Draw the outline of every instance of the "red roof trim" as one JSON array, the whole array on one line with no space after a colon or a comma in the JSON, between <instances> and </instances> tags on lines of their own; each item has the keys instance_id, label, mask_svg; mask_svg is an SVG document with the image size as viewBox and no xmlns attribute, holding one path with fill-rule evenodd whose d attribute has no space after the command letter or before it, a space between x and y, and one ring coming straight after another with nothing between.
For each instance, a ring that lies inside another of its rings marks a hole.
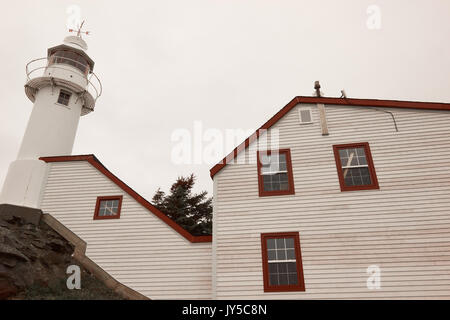
<instances>
[{"instance_id":1,"label":"red roof trim","mask_svg":"<svg viewBox=\"0 0 450 320\"><path fill-rule=\"evenodd\" d=\"M423 102L388 100L364 99L335 98L327 97L314 97L298 96L293 99L284 107L265 123L253 134L237 147L218 163L210 169L211 179L216 174L230 162L237 157L240 152L244 150L254 141L258 139L261 134L272 126L282 118L287 113L299 103L316 103L332 105L360 106L373 107L406 108L430 110L441 110L450 111L450 103Z\"/></svg>"},{"instance_id":2,"label":"red roof trim","mask_svg":"<svg viewBox=\"0 0 450 320\"><path fill-rule=\"evenodd\" d=\"M212 236L194 236L187 231L159 210L113 174L93 155L81 155L77 156L66 156L46 157L42 157L39 159L48 163L55 162L82 161L87 161L118 186L156 216L162 220L186 239L192 243L207 242L212 242Z\"/></svg>"}]
</instances>

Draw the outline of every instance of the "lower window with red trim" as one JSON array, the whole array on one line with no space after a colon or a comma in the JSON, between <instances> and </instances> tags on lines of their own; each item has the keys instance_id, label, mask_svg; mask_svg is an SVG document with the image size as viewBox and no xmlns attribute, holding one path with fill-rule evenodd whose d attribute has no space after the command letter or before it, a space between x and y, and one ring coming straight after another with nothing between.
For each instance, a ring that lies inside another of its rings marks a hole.
<instances>
[{"instance_id":1,"label":"lower window with red trim","mask_svg":"<svg viewBox=\"0 0 450 320\"><path fill-rule=\"evenodd\" d=\"M97 198L96 206L94 216L94 220L103 219L119 219L120 217L122 202L123 196L103 196Z\"/></svg>"},{"instance_id":2,"label":"lower window with red trim","mask_svg":"<svg viewBox=\"0 0 450 320\"><path fill-rule=\"evenodd\" d=\"M299 236L299 232L290 232L286 233L267 233L261 234L262 255L264 282L264 292L270 292L299 291L305 291L303 271Z\"/></svg>"}]
</instances>

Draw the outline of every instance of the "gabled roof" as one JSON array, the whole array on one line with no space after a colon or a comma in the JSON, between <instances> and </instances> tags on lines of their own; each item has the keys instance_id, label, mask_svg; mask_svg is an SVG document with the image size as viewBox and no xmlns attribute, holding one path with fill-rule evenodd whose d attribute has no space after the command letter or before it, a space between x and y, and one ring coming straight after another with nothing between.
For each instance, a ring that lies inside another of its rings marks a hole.
<instances>
[{"instance_id":1,"label":"gabled roof","mask_svg":"<svg viewBox=\"0 0 450 320\"><path fill-rule=\"evenodd\" d=\"M212 236L194 236L187 231L159 210L148 201L142 197L107 169L93 154L89 155L66 156L46 157L42 157L39 159L48 163L55 162L82 161L87 161L94 167L103 174L124 191L152 213L163 221L187 240L193 243L204 242L212 242Z\"/></svg>"},{"instance_id":2,"label":"gabled roof","mask_svg":"<svg viewBox=\"0 0 450 320\"><path fill-rule=\"evenodd\" d=\"M450 111L450 103L424 102L403 101L391 100L364 99L321 97L317 97L297 96L258 129L249 137L212 168L210 170L211 178L227 165L235 159L239 153L245 150L253 142L258 139L263 132L271 127L293 108L298 104L316 104L339 105L352 106L375 107L402 108L408 108L430 110L443 110Z\"/></svg>"}]
</instances>

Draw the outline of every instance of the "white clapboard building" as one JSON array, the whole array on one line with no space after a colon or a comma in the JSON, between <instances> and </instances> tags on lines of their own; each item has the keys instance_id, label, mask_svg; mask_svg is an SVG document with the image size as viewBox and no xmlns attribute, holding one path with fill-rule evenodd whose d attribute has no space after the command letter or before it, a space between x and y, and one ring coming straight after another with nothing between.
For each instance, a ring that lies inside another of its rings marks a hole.
<instances>
[{"instance_id":1,"label":"white clapboard building","mask_svg":"<svg viewBox=\"0 0 450 320\"><path fill-rule=\"evenodd\" d=\"M0 212L13 211L33 221L43 213L47 221L77 246L76 253L83 252L81 261L90 260L101 271L125 287L152 299L271 299L432 298L450 298L450 104L322 97L319 89L315 97L296 97L210 171L214 186L213 236L193 236L162 213L111 172L93 155L71 155L79 119L93 110L97 99L101 94L101 84L93 72L94 62L86 53L87 46L80 36L69 36L63 44L49 49L47 57L32 61L27 67L26 94L34 105L17 159L10 166L0 197Z\"/></svg>"}]
</instances>

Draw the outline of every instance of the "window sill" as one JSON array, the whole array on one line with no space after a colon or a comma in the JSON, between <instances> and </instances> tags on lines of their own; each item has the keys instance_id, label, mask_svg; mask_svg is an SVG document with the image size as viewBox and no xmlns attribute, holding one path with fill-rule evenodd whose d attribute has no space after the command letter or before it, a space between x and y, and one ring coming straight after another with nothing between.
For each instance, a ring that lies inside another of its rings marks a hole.
<instances>
[{"instance_id":1,"label":"window sill","mask_svg":"<svg viewBox=\"0 0 450 320\"><path fill-rule=\"evenodd\" d=\"M120 216L119 215L115 215L113 216L96 216L92 219L95 220L100 220L115 219L120 219Z\"/></svg>"},{"instance_id":2,"label":"window sill","mask_svg":"<svg viewBox=\"0 0 450 320\"><path fill-rule=\"evenodd\" d=\"M63 107L70 110L72 109L67 105L62 104L58 103L54 103L55 105Z\"/></svg>"},{"instance_id":3,"label":"window sill","mask_svg":"<svg viewBox=\"0 0 450 320\"><path fill-rule=\"evenodd\" d=\"M292 291L301 292L305 292L305 288L304 287L296 286L286 286L284 287L278 287L268 288L264 288L264 292L267 293L273 293L280 292L278 293L287 292L294 292Z\"/></svg>"},{"instance_id":4,"label":"window sill","mask_svg":"<svg viewBox=\"0 0 450 320\"><path fill-rule=\"evenodd\" d=\"M341 187L341 192L353 191L368 190L380 190L379 185L371 185L369 186L364 186L346 187Z\"/></svg>"},{"instance_id":5,"label":"window sill","mask_svg":"<svg viewBox=\"0 0 450 320\"><path fill-rule=\"evenodd\" d=\"M295 194L295 190L287 190L285 191L271 191L273 192L261 191L259 193L259 197L277 196L288 195L293 195Z\"/></svg>"}]
</instances>

